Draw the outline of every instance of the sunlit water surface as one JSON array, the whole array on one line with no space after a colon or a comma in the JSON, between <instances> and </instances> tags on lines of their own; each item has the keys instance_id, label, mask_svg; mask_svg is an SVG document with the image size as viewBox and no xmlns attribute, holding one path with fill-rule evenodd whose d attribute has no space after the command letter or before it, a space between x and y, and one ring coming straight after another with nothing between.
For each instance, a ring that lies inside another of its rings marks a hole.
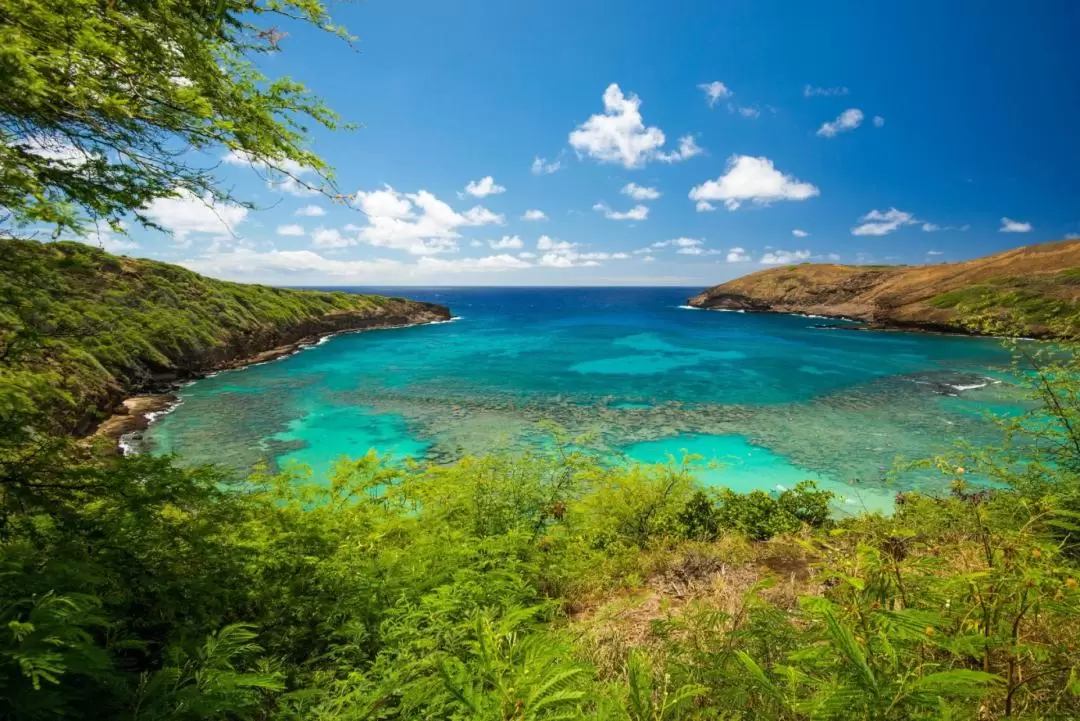
<instances>
[{"instance_id":1,"label":"sunlit water surface","mask_svg":"<svg viewBox=\"0 0 1080 721\"><path fill-rule=\"evenodd\" d=\"M782 489L809 478L845 496L840 502L855 507L886 508L899 489L941 487L944 479L916 471L887 480L886 473L898 455L913 460L947 449L959 439L991 442L996 438L985 412L1012 412L1018 408L1013 388L996 380L1008 357L993 340L815 328L825 320L792 316L710 312L679 307L698 289L646 288L542 288L369 289L447 304L458 319L451 323L342 335L286 359L200 380L181 391L182 404L152 425L139 446L157 453L178 452L186 463L217 463L243 471L261 462L275 469L304 463L321 477L338 457L363 455L368 449L443 462L471 453L521 449L548 441L541 420L555 421L574 433L591 432L591 444L610 457L656 462L693 453L703 457L698 473L704 483L739 489Z\"/></svg>"}]
</instances>

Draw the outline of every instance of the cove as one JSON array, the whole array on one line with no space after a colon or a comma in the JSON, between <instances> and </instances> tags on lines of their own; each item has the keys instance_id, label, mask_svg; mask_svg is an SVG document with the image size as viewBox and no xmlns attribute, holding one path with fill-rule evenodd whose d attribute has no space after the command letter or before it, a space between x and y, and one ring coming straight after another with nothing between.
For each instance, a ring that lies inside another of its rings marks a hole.
<instances>
[{"instance_id":1,"label":"cove","mask_svg":"<svg viewBox=\"0 0 1080 721\"><path fill-rule=\"evenodd\" d=\"M885 472L898 456L913 460L947 450L957 439L990 443L998 438L985 412L1013 412L1024 407L1008 383L992 382L1010 358L995 340L914 334L821 330L817 318L680 309L693 288L364 288L448 305L459 320L451 323L344 335L285 359L200 380L181 391L182 405L152 425L139 444L140 451L180 453L185 463L216 463L243 473L260 463L279 468L301 462L323 477L336 459L369 451L447 462L468 455L535 447L543 421L554 421L573 433L588 433L602 452L622 452L639 460L661 460L686 448L718 462L717 468L698 470L706 483L742 489L789 487L805 477L879 501L907 488L944 488L944 479L912 473L885 484Z\"/></svg>"}]
</instances>

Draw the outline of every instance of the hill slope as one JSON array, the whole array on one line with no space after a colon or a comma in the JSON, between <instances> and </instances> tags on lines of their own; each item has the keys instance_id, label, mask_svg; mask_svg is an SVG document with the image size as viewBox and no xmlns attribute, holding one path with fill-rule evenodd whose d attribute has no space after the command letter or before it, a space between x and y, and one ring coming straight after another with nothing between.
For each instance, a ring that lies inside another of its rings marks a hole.
<instances>
[{"instance_id":1,"label":"hill slope","mask_svg":"<svg viewBox=\"0 0 1080 721\"><path fill-rule=\"evenodd\" d=\"M52 411L70 431L85 432L125 396L168 382L235 365L273 350L335 332L427 322L450 318L446 307L402 299L337 292L299 291L209 279L179 266L148 260L114 256L101 250L73 242L43 243L0 239L0 379L38 403L45 387L55 391Z\"/></svg>"},{"instance_id":2,"label":"hill slope","mask_svg":"<svg viewBox=\"0 0 1080 721\"><path fill-rule=\"evenodd\" d=\"M966 262L925 266L896 267L807 264L777 268L754 273L711 288L687 301L698 308L802 313L858 319L877 327L942 331L962 331L959 309L1013 312L1020 319L1028 335L1045 336L1055 335L1054 325L1062 321L1075 327L1080 297L1080 241L1065 241L1023 247Z\"/></svg>"}]
</instances>

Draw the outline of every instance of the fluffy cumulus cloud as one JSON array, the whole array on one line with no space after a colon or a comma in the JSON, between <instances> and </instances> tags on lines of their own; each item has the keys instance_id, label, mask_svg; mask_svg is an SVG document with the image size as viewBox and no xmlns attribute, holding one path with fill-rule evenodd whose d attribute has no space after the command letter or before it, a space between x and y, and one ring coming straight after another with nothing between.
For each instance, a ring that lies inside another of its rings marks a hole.
<instances>
[{"instance_id":1,"label":"fluffy cumulus cloud","mask_svg":"<svg viewBox=\"0 0 1080 721\"><path fill-rule=\"evenodd\" d=\"M624 186L620 192L625 195L629 196L633 199L638 201L655 200L659 198L661 194L656 188L640 186L632 182Z\"/></svg>"},{"instance_id":2,"label":"fluffy cumulus cloud","mask_svg":"<svg viewBox=\"0 0 1080 721\"><path fill-rule=\"evenodd\" d=\"M825 96L826 97L848 95L849 89L843 86L829 87L816 87L808 84L804 86L803 93L805 97Z\"/></svg>"},{"instance_id":3,"label":"fluffy cumulus cloud","mask_svg":"<svg viewBox=\"0 0 1080 721\"><path fill-rule=\"evenodd\" d=\"M548 219L545 213L538 209L527 209L521 218L526 221L545 221Z\"/></svg>"},{"instance_id":4,"label":"fluffy cumulus cloud","mask_svg":"<svg viewBox=\"0 0 1080 721\"><path fill-rule=\"evenodd\" d=\"M587 156L603 163L620 164L627 168L640 167L649 161L677 162L702 153L691 135L680 139L678 149L668 152L661 151L666 139L664 134L658 127L647 127L640 112L641 100L636 94L626 96L617 84L612 83L605 91L603 97L604 113L593 115L569 134L569 144L582 156Z\"/></svg>"},{"instance_id":5,"label":"fluffy cumulus cloud","mask_svg":"<svg viewBox=\"0 0 1080 721\"><path fill-rule=\"evenodd\" d=\"M281 236L286 236L297 237L305 235L305 230L300 224L287 224L285 225L281 225L276 228L276 233Z\"/></svg>"},{"instance_id":6,"label":"fluffy cumulus cloud","mask_svg":"<svg viewBox=\"0 0 1080 721\"><path fill-rule=\"evenodd\" d=\"M90 159L90 154L62 138L51 136L33 136L22 139L14 145L27 153L49 161L49 165L57 164L71 168L85 165Z\"/></svg>"},{"instance_id":7,"label":"fluffy cumulus cloud","mask_svg":"<svg viewBox=\"0 0 1080 721\"><path fill-rule=\"evenodd\" d=\"M799 229L794 229L791 231L793 236L801 238L809 236L810 234L809 232Z\"/></svg>"},{"instance_id":8,"label":"fluffy cumulus cloud","mask_svg":"<svg viewBox=\"0 0 1080 721\"><path fill-rule=\"evenodd\" d=\"M317 228L312 234L313 246L320 248L335 249L348 247L355 244L355 240L351 237L347 237L341 233L338 229L330 228Z\"/></svg>"},{"instance_id":9,"label":"fluffy cumulus cloud","mask_svg":"<svg viewBox=\"0 0 1080 721\"><path fill-rule=\"evenodd\" d=\"M489 241L490 247L494 249L520 249L524 247L524 243L520 237L516 235L512 236L504 236L500 239L495 241Z\"/></svg>"},{"instance_id":10,"label":"fluffy cumulus cloud","mask_svg":"<svg viewBox=\"0 0 1080 721\"><path fill-rule=\"evenodd\" d=\"M726 258L726 262L731 263L743 263L751 261L751 257L746 251L746 250L740 247L736 247L730 249L727 253Z\"/></svg>"},{"instance_id":11,"label":"fluffy cumulus cloud","mask_svg":"<svg viewBox=\"0 0 1080 721\"><path fill-rule=\"evenodd\" d=\"M824 123L818 130L816 134L820 137L833 137L841 133L852 131L860 126L864 118L863 112L859 109L855 108L844 110L834 121Z\"/></svg>"},{"instance_id":12,"label":"fluffy cumulus cloud","mask_svg":"<svg viewBox=\"0 0 1080 721\"><path fill-rule=\"evenodd\" d=\"M486 176L478 181L470 181L465 188L465 193L478 198L483 198L492 195L504 193L506 188L495 183L493 176Z\"/></svg>"},{"instance_id":13,"label":"fluffy cumulus cloud","mask_svg":"<svg viewBox=\"0 0 1080 721\"><path fill-rule=\"evenodd\" d=\"M377 247L404 251L410 254L423 256L457 251L461 228L504 224L505 218L479 205L460 213L425 189L414 193L400 193L388 185L380 190L356 192L354 201L367 217L367 225L346 227L355 234L346 238L347 244L361 243Z\"/></svg>"},{"instance_id":14,"label":"fluffy cumulus cloud","mask_svg":"<svg viewBox=\"0 0 1080 721\"><path fill-rule=\"evenodd\" d=\"M649 212L649 207L639 204L627 211L615 211L603 202L598 202L593 206L593 210L603 213L606 218L613 220L624 220L641 221L647 219Z\"/></svg>"},{"instance_id":15,"label":"fluffy cumulus cloud","mask_svg":"<svg viewBox=\"0 0 1080 721\"><path fill-rule=\"evenodd\" d=\"M243 151L232 150L221 159L227 164L250 167L264 175L268 187L299 197L315 195L320 191L312 184L318 181L313 177L315 171L291 159L270 160L258 159Z\"/></svg>"},{"instance_id":16,"label":"fluffy cumulus cloud","mask_svg":"<svg viewBox=\"0 0 1080 721\"><path fill-rule=\"evenodd\" d=\"M851 229L852 235L861 236L881 236L889 234L904 226L915 224L921 222L910 213L899 210L891 207L888 211L883 212L875 209L866 214L859 219L859 224Z\"/></svg>"},{"instance_id":17,"label":"fluffy cumulus cloud","mask_svg":"<svg viewBox=\"0 0 1080 721\"><path fill-rule=\"evenodd\" d=\"M761 257L760 263L766 265L783 265L803 262L811 258L811 254L809 250L800 250L790 251L777 249L773 251L767 252Z\"/></svg>"},{"instance_id":18,"label":"fluffy cumulus cloud","mask_svg":"<svg viewBox=\"0 0 1080 721\"><path fill-rule=\"evenodd\" d=\"M248 209L239 205L215 202L210 196L200 197L186 190L179 190L174 197L157 198L144 207L141 212L158 226L172 233L176 240L183 244L189 243L191 234L207 234L217 236L234 234L235 228L248 217Z\"/></svg>"},{"instance_id":19,"label":"fluffy cumulus cloud","mask_svg":"<svg viewBox=\"0 0 1080 721\"><path fill-rule=\"evenodd\" d=\"M311 204L300 208L293 213L298 216L309 217L320 217L325 215L326 211L320 206Z\"/></svg>"},{"instance_id":20,"label":"fluffy cumulus cloud","mask_svg":"<svg viewBox=\"0 0 1080 721\"><path fill-rule=\"evenodd\" d=\"M699 84L698 87L705 95L708 106L712 108L721 100L727 99L734 94L729 90L723 82L719 81L712 82Z\"/></svg>"},{"instance_id":21,"label":"fluffy cumulus cloud","mask_svg":"<svg viewBox=\"0 0 1080 721\"><path fill-rule=\"evenodd\" d=\"M728 210L735 210L748 201L762 205L781 200L805 200L820 194L819 189L812 184L800 181L791 175L783 173L775 168L773 162L769 158L735 155L728 160L726 172L717 179L708 181L691 189L688 197L697 202L697 211L713 210L712 201L723 201Z\"/></svg>"},{"instance_id":22,"label":"fluffy cumulus cloud","mask_svg":"<svg viewBox=\"0 0 1080 721\"><path fill-rule=\"evenodd\" d=\"M623 252L583 252L578 244L554 239L547 235L541 235L537 242L537 249L540 253L536 264L543 267L557 268L590 267L602 265L602 261L613 260L622 260L630 258L630 254ZM526 253L521 253L519 257L525 257ZM528 257L535 257L532 253Z\"/></svg>"},{"instance_id":23,"label":"fluffy cumulus cloud","mask_svg":"<svg viewBox=\"0 0 1080 721\"><path fill-rule=\"evenodd\" d=\"M549 162L547 159L536 156L531 166L531 172L535 175L539 175L552 174L561 169L561 160L557 159Z\"/></svg>"},{"instance_id":24,"label":"fluffy cumulus cloud","mask_svg":"<svg viewBox=\"0 0 1080 721\"><path fill-rule=\"evenodd\" d=\"M1032 223L1013 220L1007 217L1002 217L1000 223L999 232L1016 233L1023 233L1030 232L1033 228Z\"/></svg>"},{"instance_id":25,"label":"fluffy cumulus cloud","mask_svg":"<svg viewBox=\"0 0 1080 721\"><path fill-rule=\"evenodd\" d=\"M697 145L695 138L691 135L687 135L679 138L677 149L671 152L660 152L656 153L656 159L665 163L671 163L680 162L704 153L704 149Z\"/></svg>"}]
</instances>

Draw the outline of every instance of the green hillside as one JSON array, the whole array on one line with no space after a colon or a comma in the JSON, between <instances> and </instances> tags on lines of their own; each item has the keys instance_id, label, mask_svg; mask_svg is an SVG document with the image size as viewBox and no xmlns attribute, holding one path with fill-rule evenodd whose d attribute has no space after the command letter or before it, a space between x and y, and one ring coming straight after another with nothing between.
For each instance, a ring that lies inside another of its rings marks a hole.
<instances>
[{"instance_id":1,"label":"green hillside","mask_svg":"<svg viewBox=\"0 0 1080 721\"><path fill-rule=\"evenodd\" d=\"M43 243L0 239L0 356L5 362L3 372L9 382L24 385L40 382L62 394L52 394L52 400L66 407L58 418L82 431L125 396L158 383L225 366L263 351L329 332L449 318L446 308L402 299L337 292L300 291L214 280L168 263L115 256L87 245L71 242ZM29 375L16 380L11 374Z\"/></svg>"}]
</instances>

